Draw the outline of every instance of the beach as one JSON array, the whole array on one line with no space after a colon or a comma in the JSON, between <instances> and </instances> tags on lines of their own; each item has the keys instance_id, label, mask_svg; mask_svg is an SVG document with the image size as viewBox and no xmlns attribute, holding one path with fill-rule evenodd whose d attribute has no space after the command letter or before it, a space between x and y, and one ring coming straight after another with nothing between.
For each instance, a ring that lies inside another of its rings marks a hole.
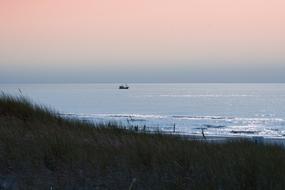
<instances>
[{"instance_id":1,"label":"beach","mask_svg":"<svg viewBox=\"0 0 285 190\"><path fill-rule=\"evenodd\" d=\"M14 97L1 95L0 101L0 187L5 190L32 189L61 189L65 190L74 189L136 189L140 190L149 189L155 190L190 189L198 190L211 189L284 189L285 185L284 173L285 163L285 151L284 146L275 146L274 143L284 142L279 139L266 139L261 141L260 137L252 140L240 138L199 135L192 136L175 133L170 134L158 131L141 131L135 126L131 128L125 128L114 123L101 124L84 121L75 118L71 119L61 117L58 113L38 104L33 104L22 96Z\"/></svg>"}]
</instances>

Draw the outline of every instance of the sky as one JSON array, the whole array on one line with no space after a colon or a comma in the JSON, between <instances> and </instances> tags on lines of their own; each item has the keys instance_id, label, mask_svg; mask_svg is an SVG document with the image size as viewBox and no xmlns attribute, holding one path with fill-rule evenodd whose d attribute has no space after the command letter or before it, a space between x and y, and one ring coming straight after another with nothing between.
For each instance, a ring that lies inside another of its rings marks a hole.
<instances>
[{"instance_id":1,"label":"sky","mask_svg":"<svg viewBox=\"0 0 285 190\"><path fill-rule=\"evenodd\" d=\"M285 0L279 0L0 0L0 83L68 83L101 82L175 82L285 82Z\"/></svg>"}]
</instances>

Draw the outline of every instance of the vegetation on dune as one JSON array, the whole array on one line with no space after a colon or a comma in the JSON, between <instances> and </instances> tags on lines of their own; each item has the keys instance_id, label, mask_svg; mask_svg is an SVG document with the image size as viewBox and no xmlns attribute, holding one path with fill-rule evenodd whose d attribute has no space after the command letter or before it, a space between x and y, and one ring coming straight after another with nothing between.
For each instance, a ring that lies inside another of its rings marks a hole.
<instances>
[{"instance_id":1,"label":"vegetation on dune","mask_svg":"<svg viewBox=\"0 0 285 190\"><path fill-rule=\"evenodd\" d=\"M159 134L148 134L122 129L114 124L104 125L97 125L80 121L75 119L68 119L62 118L55 112L34 104L22 97L14 97L3 95L0 98L0 189L94 189L234 189L285 189L285 150L281 147L270 145L255 144L250 142L242 141L229 142L221 144L214 144L198 141L185 140L179 137Z\"/></svg>"}]
</instances>

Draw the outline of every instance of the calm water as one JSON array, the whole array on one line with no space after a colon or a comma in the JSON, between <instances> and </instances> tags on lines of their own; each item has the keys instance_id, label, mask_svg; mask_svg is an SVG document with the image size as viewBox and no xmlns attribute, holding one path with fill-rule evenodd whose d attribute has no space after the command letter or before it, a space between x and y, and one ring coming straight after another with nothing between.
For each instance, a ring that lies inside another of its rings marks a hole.
<instances>
[{"instance_id":1,"label":"calm water","mask_svg":"<svg viewBox=\"0 0 285 190\"><path fill-rule=\"evenodd\" d=\"M19 87L25 96L29 97L35 102L43 104L59 111L68 117L78 117L82 119L97 122L117 121L125 125L136 125L149 127L154 130L157 128L167 131L171 131L175 122L177 132L182 133L201 134L201 128L205 128L205 133L213 135L255 135L285 137L285 84L130 84L130 90L118 90L118 84L7 84L0 84L0 89L11 94L19 94L18 89Z\"/></svg>"}]
</instances>

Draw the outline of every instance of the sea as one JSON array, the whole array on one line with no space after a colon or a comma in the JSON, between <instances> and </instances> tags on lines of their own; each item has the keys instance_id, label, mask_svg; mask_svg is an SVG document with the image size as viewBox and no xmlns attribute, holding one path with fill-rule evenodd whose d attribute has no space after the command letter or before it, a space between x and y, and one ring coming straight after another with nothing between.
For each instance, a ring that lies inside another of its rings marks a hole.
<instances>
[{"instance_id":1,"label":"sea","mask_svg":"<svg viewBox=\"0 0 285 190\"><path fill-rule=\"evenodd\" d=\"M202 130L206 135L219 136L256 136L285 138L285 84L234 84L230 83L222 84L164 84L151 84L134 83L129 85L131 89L125 90L118 89L120 84L0 84L0 90L5 93L18 96L23 95L35 103L40 104L57 111L64 117L71 118L77 118L85 121L97 123L115 123L125 127L132 127L136 126L140 129L187 135L200 135Z\"/></svg>"}]
</instances>

